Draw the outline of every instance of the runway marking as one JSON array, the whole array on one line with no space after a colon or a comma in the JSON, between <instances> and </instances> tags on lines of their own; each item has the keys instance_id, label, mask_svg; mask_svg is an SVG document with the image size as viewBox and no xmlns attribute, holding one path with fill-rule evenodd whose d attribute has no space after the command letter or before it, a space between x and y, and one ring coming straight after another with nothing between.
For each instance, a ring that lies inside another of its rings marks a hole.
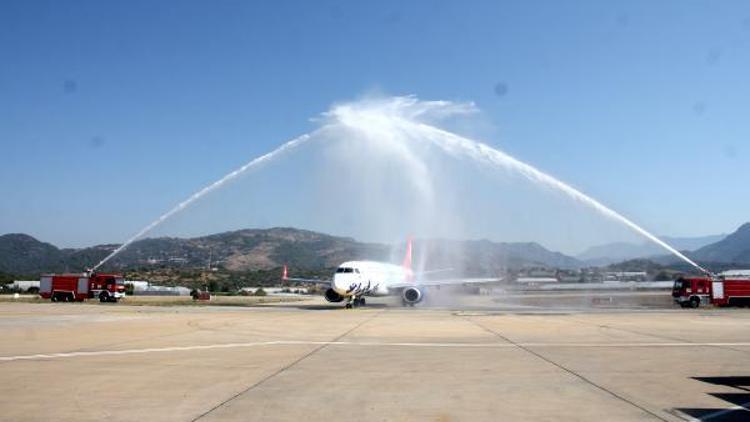
<instances>
[{"instance_id":1,"label":"runway marking","mask_svg":"<svg viewBox=\"0 0 750 422\"><path fill-rule=\"evenodd\" d=\"M512 343L463 343L427 342L423 343L413 342L363 342L341 341L306 341L282 340L280 341L273 341L182 346L155 348L68 352L10 356L0 356L0 362L27 360L52 359L80 357L107 356L172 352L259 347L268 346L294 346L298 345L321 346L383 347L443 348L490 348L494 349L523 347L546 348L631 348L654 347L660 348L683 347L727 347L731 346L750 347L750 342L716 343L717 342L701 343L664 342L640 343Z\"/></svg>"},{"instance_id":2,"label":"runway marking","mask_svg":"<svg viewBox=\"0 0 750 422\"><path fill-rule=\"evenodd\" d=\"M195 422L225 406L242 396L271 380L281 374L324 349L329 345L323 344L309 351L283 367L265 377L217 404L192 419L191 422ZM384 312L381 311L363 320L358 322L353 326L329 341L329 343L337 342L365 324L373 320Z\"/></svg>"},{"instance_id":3,"label":"runway marking","mask_svg":"<svg viewBox=\"0 0 750 422\"><path fill-rule=\"evenodd\" d=\"M476 321L466 318L466 321L470 322L495 336L505 344L509 343L547 363L569 374L616 399L628 404L657 419L664 421L666 420L652 411L642 406L630 399L602 385L595 382L582 374L555 361L528 346L524 346L522 343L516 342L499 332L487 327Z\"/></svg>"}]
</instances>

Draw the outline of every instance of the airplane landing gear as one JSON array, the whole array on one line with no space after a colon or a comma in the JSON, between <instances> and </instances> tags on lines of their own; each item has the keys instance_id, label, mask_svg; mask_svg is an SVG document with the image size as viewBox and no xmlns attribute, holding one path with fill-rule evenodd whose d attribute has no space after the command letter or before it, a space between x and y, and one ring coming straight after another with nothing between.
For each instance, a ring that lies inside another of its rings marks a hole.
<instances>
[{"instance_id":1,"label":"airplane landing gear","mask_svg":"<svg viewBox=\"0 0 750 422\"><path fill-rule=\"evenodd\" d=\"M351 297L349 301L345 306L346 309L350 309L354 307L365 306L366 302L364 297Z\"/></svg>"}]
</instances>

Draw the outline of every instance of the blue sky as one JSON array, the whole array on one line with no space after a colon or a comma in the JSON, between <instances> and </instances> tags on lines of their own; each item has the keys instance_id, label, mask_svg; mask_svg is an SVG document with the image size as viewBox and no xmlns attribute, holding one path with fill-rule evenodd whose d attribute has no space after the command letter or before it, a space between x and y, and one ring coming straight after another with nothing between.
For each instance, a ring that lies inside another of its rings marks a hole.
<instances>
[{"instance_id":1,"label":"blue sky","mask_svg":"<svg viewBox=\"0 0 750 422\"><path fill-rule=\"evenodd\" d=\"M63 247L122 241L191 193L252 158L316 126L309 120L336 103L374 92L477 103L485 122L470 130L484 140L576 186L660 234L689 236L729 232L750 219L748 158L750 154L750 3L742 1L510 2L205 2L69 2L3 1L0 12L0 232L25 232ZM572 240L560 248L575 251L587 246Z\"/></svg>"}]
</instances>

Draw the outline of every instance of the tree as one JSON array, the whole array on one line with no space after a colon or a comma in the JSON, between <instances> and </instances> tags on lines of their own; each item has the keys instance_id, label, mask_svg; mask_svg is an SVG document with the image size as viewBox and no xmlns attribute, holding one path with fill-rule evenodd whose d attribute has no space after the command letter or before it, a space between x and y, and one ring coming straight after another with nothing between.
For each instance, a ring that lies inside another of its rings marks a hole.
<instances>
[{"instance_id":1,"label":"tree","mask_svg":"<svg viewBox=\"0 0 750 422\"><path fill-rule=\"evenodd\" d=\"M211 280L208 284L208 291L213 292L217 291L218 289L218 284L215 280Z\"/></svg>"},{"instance_id":2,"label":"tree","mask_svg":"<svg viewBox=\"0 0 750 422\"><path fill-rule=\"evenodd\" d=\"M666 271L662 270L657 273L654 278L655 281L668 281L672 280L672 276L668 273Z\"/></svg>"}]
</instances>

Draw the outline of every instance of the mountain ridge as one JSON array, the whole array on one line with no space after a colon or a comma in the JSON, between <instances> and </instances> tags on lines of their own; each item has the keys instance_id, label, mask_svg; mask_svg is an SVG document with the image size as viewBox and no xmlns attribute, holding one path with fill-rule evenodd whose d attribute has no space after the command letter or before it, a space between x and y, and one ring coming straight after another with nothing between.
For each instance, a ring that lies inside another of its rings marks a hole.
<instances>
[{"instance_id":1,"label":"mountain ridge","mask_svg":"<svg viewBox=\"0 0 750 422\"><path fill-rule=\"evenodd\" d=\"M643 258L651 258L660 256L665 254L664 249L657 245L651 242L636 243L628 242L614 242L605 244L593 246L581 253L574 256L588 265L601 266L631 260ZM683 251L693 251L726 238L727 234L714 235L690 237L680 237L662 236L661 239L678 250Z\"/></svg>"},{"instance_id":2,"label":"mountain ridge","mask_svg":"<svg viewBox=\"0 0 750 422\"><path fill-rule=\"evenodd\" d=\"M104 266L103 270L122 270L147 267L220 267L229 271L269 270L283 265L303 269L332 268L347 260L366 259L399 262L404 250L404 244L393 245L359 242L349 237L333 236L308 230L285 227L275 227L268 229L244 229L190 238L167 237L142 239L136 242ZM574 258L545 248L537 243L492 242L486 239L461 241L441 239L416 239L414 246L416 251L424 249L431 260L425 264L431 267L462 269L471 274L494 273L503 269L539 266L562 268L579 268L582 264ZM106 244L74 249L69 248L61 249L24 234L7 234L0 236L0 272L23 274L50 272L80 271L100 261L116 248L118 244Z\"/></svg>"},{"instance_id":3,"label":"mountain ridge","mask_svg":"<svg viewBox=\"0 0 750 422\"><path fill-rule=\"evenodd\" d=\"M750 264L750 222L741 225L735 232L730 234L720 241L705 246L698 249L690 254L690 258L706 261L722 263L727 263Z\"/></svg>"}]
</instances>

